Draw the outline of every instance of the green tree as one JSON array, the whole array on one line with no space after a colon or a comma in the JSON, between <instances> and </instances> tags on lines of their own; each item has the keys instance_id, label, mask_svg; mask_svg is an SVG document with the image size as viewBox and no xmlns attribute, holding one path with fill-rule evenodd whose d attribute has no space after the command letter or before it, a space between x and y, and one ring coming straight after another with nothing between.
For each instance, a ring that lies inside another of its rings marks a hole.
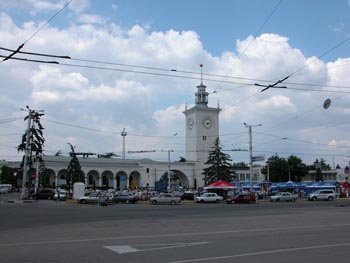
<instances>
[{"instance_id":1,"label":"green tree","mask_svg":"<svg viewBox=\"0 0 350 263\"><path fill-rule=\"evenodd\" d=\"M276 154L268 158L267 163L268 161L269 171L269 180L272 182L286 182L288 179L288 163L286 159L280 157ZM267 173L267 168L265 167L262 169L262 173L266 175Z\"/></svg>"},{"instance_id":2,"label":"green tree","mask_svg":"<svg viewBox=\"0 0 350 263\"><path fill-rule=\"evenodd\" d=\"M214 142L213 150L209 151L208 159L205 164L210 166L204 169L203 173L204 177L205 185L212 183L219 180L223 180L229 182L233 181L234 174L232 165L228 162L232 161L229 155L222 152L222 148L220 145L220 141L218 137Z\"/></svg>"},{"instance_id":3,"label":"green tree","mask_svg":"<svg viewBox=\"0 0 350 263\"><path fill-rule=\"evenodd\" d=\"M276 154L268 158L267 162L269 167L269 178L271 182L285 182L289 180L294 181L301 181L302 179L308 171L308 167L299 157L292 155L287 158L280 157ZM263 174L267 175L267 166L262 169Z\"/></svg>"},{"instance_id":4,"label":"green tree","mask_svg":"<svg viewBox=\"0 0 350 263\"><path fill-rule=\"evenodd\" d=\"M239 162L237 163L233 163L233 168L247 168L250 166L244 162Z\"/></svg>"},{"instance_id":5,"label":"green tree","mask_svg":"<svg viewBox=\"0 0 350 263\"><path fill-rule=\"evenodd\" d=\"M81 166L76 154L73 146L71 145L73 144L67 143L69 144L71 148L71 152L69 153L71 158L71 160L68 166L67 171L67 184L68 190L72 189L73 184L76 182L84 182L85 180L83 170L82 172Z\"/></svg>"},{"instance_id":6,"label":"green tree","mask_svg":"<svg viewBox=\"0 0 350 263\"><path fill-rule=\"evenodd\" d=\"M45 187L50 185L50 175L48 169L47 169L44 161L42 161L39 166L39 185L44 186L46 186Z\"/></svg>"},{"instance_id":7,"label":"green tree","mask_svg":"<svg viewBox=\"0 0 350 263\"><path fill-rule=\"evenodd\" d=\"M298 182L302 181L302 180L307 173L308 171L307 167L299 157L292 155L287 158L287 160L290 176L290 180L293 181L298 181Z\"/></svg>"},{"instance_id":8,"label":"green tree","mask_svg":"<svg viewBox=\"0 0 350 263\"><path fill-rule=\"evenodd\" d=\"M28 152L27 157L27 175L28 175L26 179L30 182L31 176L30 176L34 171L33 166L35 162L39 162L39 165L43 161L43 157L44 145L45 140L43 134L44 128L41 123L41 117L44 116L44 113L38 111L32 110L27 106L27 108L29 111L28 115L24 119L24 121L29 121L31 124L27 133L27 131L23 134L21 143L17 147L18 152ZM21 166L23 168L26 155L24 155L22 161ZM26 144L28 138L28 150Z\"/></svg>"}]
</instances>

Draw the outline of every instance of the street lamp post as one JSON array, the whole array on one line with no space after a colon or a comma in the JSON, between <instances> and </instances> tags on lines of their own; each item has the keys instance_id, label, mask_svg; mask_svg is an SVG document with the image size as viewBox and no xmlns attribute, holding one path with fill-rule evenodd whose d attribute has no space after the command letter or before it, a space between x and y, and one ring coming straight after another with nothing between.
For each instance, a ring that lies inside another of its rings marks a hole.
<instances>
[{"instance_id":1,"label":"street lamp post","mask_svg":"<svg viewBox=\"0 0 350 263\"><path fill-rule=\"evenodd\" d=\"M32 114L32 110L27 107L29 111L28 116L28 124L26 132L26 138L25 149L24 154L25 154L24 158L23 169L22 184L21 199L27 198L26 197L26 183L28 175L28 167L29 149L30 130L31 124ZM29 190L28 193L29 195Z\"/></svg>"},{"instance_id":2,"label":"street lamp post","mask_svg":"<svg viewBox=\"0 0 350 263\"><path fill-rule=\"evenodd\" d=\"M262 126L262 124L254 125L249 125L245 123L242 123L246 126L245 127L249 129L249 157L250 175L250 189L251 193L253 189L252 185L253 169L253 164L252 147L252 127L255 127Z\"/></svg>"},{"instance_id":3,"label":"street lamp post","mask_svg":"<svg viewBox=\"0 0 350 263\"><path fill-rule=\"evenodd\" d=\"M169 150L167 151L168 153L168 180L169 194L171 191L171 183L170 168L170 152L173 152L173 150Z\"/></svg>"},{"instance_id":4,"label":"street lamp post","mask_svg":"<svg viewBox=\"0 0 350 263\"><path fill-rule=\"evenodd\" d=\"M125 127L121 133L121 135L123 139L122 154L122 159L125 159L125 137L127 136L127 132L125 131Z\"/></svg>"},{"instance_id":5,"label":"street lamp post","mask_svg":"<svg viewBox=\"0 0 350 263\"><path fill-rule=\"evenodd\" d=\"M289 166L288 180L289 181L291 181L291 167L289 164L288 168Z\"/></svg>"}]
</instances>

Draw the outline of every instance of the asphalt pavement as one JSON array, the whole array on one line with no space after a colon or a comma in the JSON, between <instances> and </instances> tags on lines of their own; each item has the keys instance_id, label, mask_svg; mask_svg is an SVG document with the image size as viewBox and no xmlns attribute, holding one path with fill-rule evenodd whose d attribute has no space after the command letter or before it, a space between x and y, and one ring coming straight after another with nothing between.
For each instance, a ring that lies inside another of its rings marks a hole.
<instances>
[{"instance_id":1,"label":"asphalt pavement","mask_svg":"<svg viewBox=\"0 0 350 263\"><path fill-rule=\"evenodd\" d=\"M143 202L136 204L118 204L105 207L94 205L80 205L74 202L41 201L30 203L17 202L0 204L0 262L124 262L128 263L137 262L239 262L267 262L271 263L292 262L347 262L350 257L350 199L339 199L335 201L322 201L314 202L298 200L294 203L279 203L261 202L249 205L207 204L199 204L188 202L178 205L153 205Z\"/></svg>"}]
</instances>

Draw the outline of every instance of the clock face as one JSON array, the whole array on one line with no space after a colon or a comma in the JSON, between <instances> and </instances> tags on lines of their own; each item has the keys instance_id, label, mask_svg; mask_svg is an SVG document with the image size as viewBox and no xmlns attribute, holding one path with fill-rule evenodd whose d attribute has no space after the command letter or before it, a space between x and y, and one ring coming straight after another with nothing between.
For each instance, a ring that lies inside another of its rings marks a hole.
<instances>
[{"instance_id":1,"label":"clock face","mask_svg":"<svg viewBox=\"0 0 350 263\"><path fill-rule=\"evenodd\" d=\"M190 129L192 129L194 125L194 120L191 118L189 118L187 122L187 127Z\"/></svg>"},{"instance_id":2,"label":"clock face","mask_svg":"<svg viewBox=\"0 0 350 263\"><path fill-rule=\"evenodd\" d=\"M209 119L205 119L203 123L204 127L208 129L211 128L212 124L212 121Z\"/></svg>"}]
</instances>

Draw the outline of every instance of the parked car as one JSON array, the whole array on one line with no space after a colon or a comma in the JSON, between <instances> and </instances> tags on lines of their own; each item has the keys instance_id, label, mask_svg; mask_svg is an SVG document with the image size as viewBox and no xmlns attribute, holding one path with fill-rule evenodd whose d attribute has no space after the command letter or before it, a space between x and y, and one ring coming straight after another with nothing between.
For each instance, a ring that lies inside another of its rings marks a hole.
<instances>
[{"instance_id":1,"label":"parked car","mask_svg":"<svg viewBox=\"0 0 350 263\"><path fill-rule=\"evenodd\" d=\"M58 190L57 192L56 190L53 196L53 199L56 200L65 201L67 199L67 195L68 195L67 191L63 190Z\"/></svg>"},{"instance_id":2,"label":"parked car","mask_svg":"<svg viewBox=\"0 0 350 263\"><path fill-rule=\"evenodd\" d=\"M196 197L195 196L195 201L198 203L213 202L215 202L220 203L218 202L223 201L223 197L218 195L215 193L205 193L200 196Z\"/></svg>"},{"instance_id":3,"label":"parked car","mask_svg":"<svg viewBox=\"0 0 350 263\"><path fill-rule=\"evenodd\" d=\"M10 184L0 184L0 194L4 193L5 194L9 193L12 189L12 185Z\"/></svg>"},{"instance_id":4,"label":"parked car","mask_svg":"<svg viewBox=\"0 0 350 263\"><path fill-rule=\"evenodd\" d=\"M193 192L186 192L181 195L181 200L194 200L195 198L195 193Z\"/></svg>"},{"instance_id":5,"label":"parked car","mask_svg":"<svg viewBox=\"0 0 350 263\"><path fill-rule=\"evenodd\" d=\"M269 197L269 198L271 202L276 202L283 201L287 202L292 201L290 202L295 202L298 197L298 195L292 194L289 192L280 192L273 195Z\"/></svg>"},{"instance_id":6,"label":"parked car","mask_svg":"<svg viewBox=\"0 0 350 263\"><path fill-rule=\"evenodd\" d=\"M174 195L167 193L161 193L160 195L151 197L149 201L154 205L160 203L166 203L174 205L181 202L181 198L179 197L175 197Z\"/></svg>"},{"instance_id":7,"label":"parked car","mask_svg":"<svg viewBox=\"0 0 350 263\"><path fill-rule=\"evenodd\" d=\"M139 200L138 195L134 194L134 195L127 193L119 193L121 194L116 194L113 196L113 200L115 203L122 202L126 203L130 203L134 204L135 203Z\"/></svg>"},{"instance_id":8,"label":"parked car","mask_svg":"<svg viewBox=\"0 0 350 263\"><path fill-rule=\"evenodd\" d=\"M8 188L4 186L0 186L0 194L7 194L9 192Z\"/></svg>"},{"instance_id":9,"label":"parked car","mask_svg":"<svg viewBox=\"0 0 350 263\"><path fill-rule=\"evenodd\" d=\"M46 199L50 200L53 199L54 194L54 190L50 189L43 189L45 190L41 190L35 194L32 194L32 198L35 199Z\"/></svg>"},{"instance_id":10,"label":"parked car","mask_svg":"<svg viewBox=\"0 0 350 263\"><path fill-rule=\"evenodd\" d=\"M237 203L246 203L250 204L252 203L256 203L256 195L252 193L253 194L240 194L235 196L231 196L226 199L226 203L230 204Z\"/></svg>"},{"instance_id":11,"label":"parked car","mask_svg":"<svg viewBox=\"0 0 350 263\"><path fill-rule=\"evenodd\" d=\"M82 204L93 203L98 203L99 198L99 194L95 192L92 192L90 195L81 197L79 198L78 202Z\"/></svg>"},{"instance_id":12,"label":"parked car","mask_svg":"<svg viewBox=\"0 0 350 263\"><path fill-rule=\"evenodd\" d=\"M336 194L334 190L328 189L324 189L326 190L318 190L314 192L309 194L308 196L308 200L316 201L317 200L326 200L330 201L336 199Z\"/></svg>"}]
</instances>

